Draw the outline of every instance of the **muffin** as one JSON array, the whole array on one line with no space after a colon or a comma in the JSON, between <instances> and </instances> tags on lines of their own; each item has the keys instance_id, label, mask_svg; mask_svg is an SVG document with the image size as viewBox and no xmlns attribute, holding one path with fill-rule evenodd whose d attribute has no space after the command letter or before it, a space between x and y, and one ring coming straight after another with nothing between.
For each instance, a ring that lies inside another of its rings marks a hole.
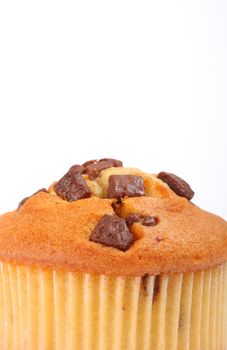
<instances>
[{"instance_id":1,"label":"muffin","mask_svg":"<svg viewBox=\"0 0 227 350\"><path fill-rule=\"evenodd\" d=\"M227 350L227 223L219 217L202 210L191 202L194 193L188 183L177 176L167 172L151 175L137 169L124 167L121 161L106 158L72 166L60 180L21 201L17 210L0 216L0 350L7 350L97 350L189 350Z\"/></svg>"}]
</instances>

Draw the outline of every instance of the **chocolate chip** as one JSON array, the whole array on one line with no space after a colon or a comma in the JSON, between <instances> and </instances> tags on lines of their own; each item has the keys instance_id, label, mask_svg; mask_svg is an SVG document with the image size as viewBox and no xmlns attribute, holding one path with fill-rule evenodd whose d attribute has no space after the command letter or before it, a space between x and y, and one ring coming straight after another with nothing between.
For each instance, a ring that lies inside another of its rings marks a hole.
<instances>
[{"instance_id":1,"label":"chocolate chip","mask_svg":"<svg viewBox=\"0 0 227 350\"><path fill-rule=\"evenodd\" d=\"M193 199L194 193L189 184L179 177L171 173L164 172L160 172L157 177L163 181L163 182L167 183L170 188L178 195L182 197L184 197L191 201L192 197Z\"/></svg>"},{"instance_id":2,"label":"chocolate chip","mask_svg":"<svg viewBox=\"0 0 227 350\"><path fill-rule=\"evenodd\" d=\"M110 198L122 198L126 196L131 197L143 196L145 195L143 178L141 176L129 175L111 175L109 178L109 185L107 191L107 197Z\"/></svg>"},{"instance_id":3,"label":"chocolate chip","mask_svg":"<svg viewBox=\"0 0 227 350\"><path fill-rule=\"evenodd\" d=\"M24 197L26 198L22 199L18 205L17 210L19 210L30 197L31 196L27 197Z\"/></svg>"},{"instance_id":4,"label":"chocolate chip","mask_svg":"<svg viewBox=\"0 0 227 350\"><path fill-rule=\"evenodd\" d=\"M86 162L81 165L86 168L88 165L92 164L97 162L97 159L93 160L86 161Z\"/></svg>"},{"instance_id":5,"label":"chocolate chip","mask_svg":"<svg viewBox=\"0 0 227 350\"><path fill-rule=\"evenodd\" d=\"M123 165L122 161L110 158L105 158L101 159L97 162L108 161L112 162L112 166L115 167L122 167Z\"/></svg>"},{"instance_id":6,"label":"chocolate chip","mask_svg":"<svg viewBox=\"0 0 227 350\"><path fill-rule=\"evenodd\" d=\"M128 226L132 225L135 222L141 222L142 225L147 226L153 226L157 225L158 221L159 220L155 217L151 216L145 216L137 214L129 214L125 219Z\"/></svg>"},{"instance_id":7,"label":"chocolate chip","mask_svg":"<svg viewBox=\"0 0 227 350\"><path fill-rule=\"evenodd\" d=\"M109 161L102 161L104 162L99 162L91 164L86 167L85 173L87 173L89 178L89 179L93 179L98 176L98 175L100 172L101 171L108 168L112 166L112 163Z\"/></svg>"},{"instance_id":8,"label":"chocolate chip","mask_svg":"<svg viewBox=\"0 0 227 350\"><path fill-rule=\"evenodd\" d=\"M108 158L97 161L93 161L87 162L82 166L85 166L85 173L87 173L89 178L92 179L93 179L98 176L98 174L103 170L112 167L118 167L122 166L122 162L114 159L106 159Z\"/></svg>"},{"instance_id":9,"label":"chocolate chip","mask_svg":"<svg viewBox=\"0 0 227 350\"><path fill-rule=\"evenodd\" d=\"M116 215L104 215L96 226L90 237L90 240L95 242L104 244L105 246L112 247L116 248L120 250L125 251L129 248L133 241L133 235L129 231L127 226L125 220L120 218Z\"/></svg>"},{"instance_id":10,"label":"chocolate chip","mask_svg":"<svg viewBox=\"0 0 227 350\"><path fill-rule=\"evenodd\" d=\"M18 210L19 210L24 203L30 198L39 193L42 192L48 193L49 192L45 189L47 188L41 188L41 189L35 192L35 193L28 197L26 197L22 200L21 201L18 205L17 211Z\"/></svg>"},{"instance_id":11,"label":"chocolate chip","mask_svg":"<svg viewBox=\"0 0 227 350\"><path fill-rule=\"evenodd\" d=\"M85 167L80 165L72 165L74 166L70 167L69 172L73 173L77 173L81 174L85 171Z\"/></svg>"},{"instance_id":12,"label":"chocolate chip","mask_svg":"<svg viewBox=\"0 0 227 350\"><path fill-rule=\"evenodd\" d=\"M145 216L142 220L142 225L147 226L153 226L157 225L158 221L156 217L150 216Z\"/></svg>"},{"instance_id":13,"label":"chocolate chip","mask_svg":"<svg viewBox=\"0 0 227 350\"><path fill-rule=\"evenodd\" d=\"M141 220L141 216L137 214L130 214L124 219L126 220L126 224L129 226L130 226L134 223L136 222L140 222Z\"/></svg>"},{"instance_id":14,"label":"chocolate chip","mask_svg":"<svg viewBox=\"0 0 227 350\"><path fill-rule=\"evenodd\" d=\"M91 192L85 181L80 173L75 173L70 171L67 173L55 184L54 189L56 192L61 198L70 202L75 201L79 199L87 198L91 196Z\"/></svg>"},{"instance_id":15,"label":"chocolate chip","mask_svg":"<svg viewBox=\"0 0 227 350\"><path fill-rule=\"evenodd\" d=\"M118 214L120 209L123 204L123 202L121 198L118 199L110 205L112 206L112 207L115 212L116 213Z\"/></svg>"},{"instance_id":16,"label":"chocolate chip","mask_svg":"<svg viewBox=\"0 0 227 350\"><path fill-rule=\"evenodd\" d=\"M33 194L32 196L33 196L41 192L48 193L48 192L46 188L42 188L40 189Z\"/></svg>"}]
</instances>

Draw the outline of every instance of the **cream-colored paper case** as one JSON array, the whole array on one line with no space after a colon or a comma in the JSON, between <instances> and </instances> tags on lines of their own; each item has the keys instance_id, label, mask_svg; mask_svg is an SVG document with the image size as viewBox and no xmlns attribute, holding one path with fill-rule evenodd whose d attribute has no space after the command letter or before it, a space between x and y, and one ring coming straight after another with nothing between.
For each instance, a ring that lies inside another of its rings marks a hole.
<instances>
[{"instance_id":1,"label":"cream-colored paper case","mask_svg":"<svg viewBox=\"0 0 227 350\"><path fill-rule=\"evenodd\" d=\"M172 350L176 349L185 350L227 350L227 263L213 269L202 272L194 273L168 275L161 275L157 278L153 277L140 278L136 277L111 277L53 271L17 266L5 263L0 263L1 272L0 277L0 350L70 350L162 350Z\"/></svg>"}]
</instances>

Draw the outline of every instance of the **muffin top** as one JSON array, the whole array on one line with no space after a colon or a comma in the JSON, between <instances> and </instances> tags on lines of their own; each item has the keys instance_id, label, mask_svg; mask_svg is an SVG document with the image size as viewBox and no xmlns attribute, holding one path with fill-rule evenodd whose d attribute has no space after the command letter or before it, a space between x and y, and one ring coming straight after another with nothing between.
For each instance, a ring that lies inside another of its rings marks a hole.
<instances>
[{"instance_id":1,"label":"muffin top","mask_svg":"<svg viewBox=\"0 0 227 350\"><path fill-rule=\"evenodd\" d=\"M151 175L137 169L124 167L121 161L106 158L87 162L82 165L74 165L69 170L59 181L52 184L48 190L44 188L21 201L17 210L0 216L0 260L9 262L44 268L61 269L70 271L119 276L142 276L146 274L154 275L162 273L182 272L204 270L227 260L227 225L226 221L217 216L201 210L191 202L194 193L188 184L176 175L162 171L157 175Z\"/></svg>"}]
</instances>

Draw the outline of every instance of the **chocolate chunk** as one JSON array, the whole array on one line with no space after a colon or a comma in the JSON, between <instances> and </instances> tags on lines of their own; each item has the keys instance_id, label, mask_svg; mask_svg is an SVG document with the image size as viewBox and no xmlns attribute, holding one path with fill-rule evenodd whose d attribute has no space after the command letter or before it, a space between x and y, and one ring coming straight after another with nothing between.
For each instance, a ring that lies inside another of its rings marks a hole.
<instances>
[{"instance_id":1,"label":"chocolate chunk","mask_svg":"<svg viewBox=\"0 0 227 350\"><path fill-rule=\"evenodd\" d=\"M112 167L112 162L108 161L103 161L101 162L93 163L87 166L85 172L86 173L88 174L89 179L93 179L98 176L98 174L103 170Z\"/></svg>"},{"instance_id":2,"label":"chocolate chunk","mask_svg":"<svg viewBox=\"0 0 227 350\"><path fill-rule=\"evenodd\" d=\"M163 181L163 182L167 183L170 188L178 195L182 197L184 197L191 201L192 197L193 199L194 193L189 184L179 177L173 174L165 172L160 172L157 177Z\"/></svg>"},{"instance_id":3,"label":"chocolate chunk","mask_svg":"<svg viewBox=\"0 0 227 350\"><path fill-rule=\"evenodd\" d=\"M18 205L17 210L19 210L23 205L30 197L31 196L27 197L24 197L26 198L22 199Z\"/></svg>"},{"instance_id":4,"label":"chocolate chunk","mask_svg":"<svg viewBox=\"0 0 227 350\"><path fill-rule=\"evenodd\" d=\"M97 162L108 161L112 162L112 166L115 167L122 167L123 165L122 161L110 158L105 158L101 159Z\"/></svg>"},{"instance_id":5,"label":"chocolate chunk","mask_svg":"<svg viewBox=\"0 0 227 350\"><path fill-rule=\"evenodd\" d=\"M116 215L104 215L96 226L90 237L90 240L95 242L104 244L105 246L112 247L116 248L120 250L125 251L129 248L133 241L133 235L129 231L127 226L125 220L120 218Z\"/></svg>"},{"instance_id":6,"label":"chocolate chunk","mask_svg":"<svg viewBox=\"0 0 227 350\"><path fill-rule=\"evenodd\" d=\"M159 220L155 217L151 216L144 216L136 214L129 214L125 219L128 226L132 225L135 222L141 222L142 225L147 226L153 226L157 225L158 221Z\"/></svg>"},{"instance_id":7,"label":"chocolate chunk","mask_svg":"<svg viewBox=\"0 0 227 350\"><path fill-rule=\"evenodd\" d=\"M140 222L141 220L141 216L137 214L130 214L124 219L126 220L126 224L129 226L130 226L134 223L136 222Z\"/></svg>"},{"instance_id":8,"label":"chocolate chunk","mask_svg":"<svg viewBox=\"0 0 227 350\"><path fill-rule=\"evenodd\" d=\"M111 175L109 178L109 185L107 191L107 197L110 198L122 198L126 196L131 197L143 196L145 195L143 178L141 176L129 175Z\"/></svg>"},{"instance_id":9,"label":"chocolate chunk","mask_svg":"<svg viewBox=\"0 0 227 350\"><path fill-rule=\"evenodd\" d=\"M121 207L123 204L123 202L121 198L117 199L115 202L114 201L111 205L113 209L116 214L119 214L119 212L121 208Z\"/></svg>"},{"instance_id":10,"label":"chocolate chunk","mask_svg":"<svg viewBox=\"0 0 227 350\"><path fill-rule=\"evenodd\" d=\"M98 176L98 174L103 170L112 167L118 167L122 166L122 162L119 161L114 159L102 159L104 160L94 161L90 161L90 163L86 162L83 166L85 166L85 173L87 173L89 178L92 179L93 179Z\"/></svg>"},{"instance_id":11,"label":"chocolate chunk","mask_svg":"<svg viewBox=\"0 0 227 350\"><path fill-rule=\"evenodd\" d=\"M35 192L35 193L28 197L25 197L19 204L17 210L19 210L24 203L30 198L35 195L41 192L45 192L47 193L49 192L45 189L47 188L43 188L39 190Z\"/></svg>"},{"instance_id":12,"label":"chocolate chunk","mask_svg":"<svg viewBox=\"0 0 227 350\"><path fill-rule=\"evenodd\" d=\"M55 184L54 189L56 192L61 198L70 202L75 201L79 199L87 198L91 196L91 192L85 181L80 173L75 173L70 171L67 173Z\"/></svg>"},{"instance_id":13,"label":"chocolate chunk","mask_svg":"<svg viewBox=\"0 0 227 350\"><path fill-rule=\"evenodd\" d=\"M147 226L153 226L157 225L158 221L156 217L150 216L145 216L142 220L142 225Z\"/></svg>"},{"instance_id":14,"label":"chocolate chunk","mask_svg":"<svg viewBox=\"0 0 227 350\"><path fill-rule=\"evenodd\" d=\"M70 167L69 172L73 173L77 173L81 174L85 171L85 167L80 165L72 165L74 166Z\"/></svg>"},{"instance_id":15,"label":"chocolate chunk","mask_svg":"<svg viewBox=\"0 0 227 350\"><path fill-rule=\"evenodd\" d=\"M86 161L86 162L81 165L86 168L88 165L92 164L97 162L97 159L93 160Z\"/></svg>"}]
</instances>

